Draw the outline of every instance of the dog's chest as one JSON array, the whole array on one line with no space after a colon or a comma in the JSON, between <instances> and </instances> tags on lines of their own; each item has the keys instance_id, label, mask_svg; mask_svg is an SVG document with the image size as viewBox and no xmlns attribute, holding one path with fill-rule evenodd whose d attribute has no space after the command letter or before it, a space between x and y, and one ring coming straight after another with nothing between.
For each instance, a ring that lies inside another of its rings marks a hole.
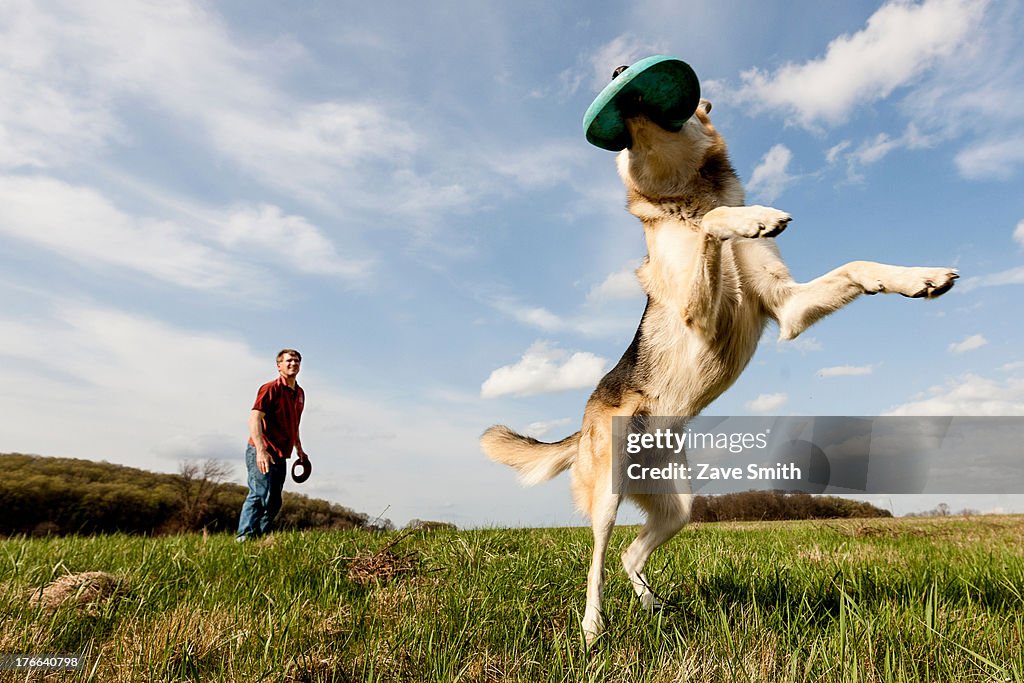
<instances>
[{"instance_id":1,"label":"dog's chest","mask_svg":"<svg viewBox=\"0 0 1024 683\"><path fill-rule=\"evenodd\" d=\"M765 321L751 291L746 291L731 246L726 243L716 255L718 264L711 268L699 245L702 235L687 235L681 231L667 231L649 243L653 250L649 264L659 266L641 275L649 294L657 293L643 323L643 353L648 396L652 403L649 407L653 414L696 414L729 387L744 369L756 348Z\"/></svg>"}]
</instances>

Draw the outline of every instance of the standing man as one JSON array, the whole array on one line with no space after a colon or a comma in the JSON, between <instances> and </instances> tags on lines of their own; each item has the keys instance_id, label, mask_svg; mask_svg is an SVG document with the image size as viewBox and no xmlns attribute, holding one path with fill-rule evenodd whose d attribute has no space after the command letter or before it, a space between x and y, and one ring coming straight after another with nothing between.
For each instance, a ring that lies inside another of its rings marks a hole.
<instances>
[{"instance_id":1,"label":"standing man","mask_svg":"<svg viewBox=\"0 0 1024 683\"><path fill-rule=\"evenodd\" d=\"M295 381L301 365L301 354L293 349L283 349L277 355L278 378L261 386L250 414L249 423L250 436L246 453L249 492L242 507L236 541L241 542L267 533L281 506L281 495L287 472L287 461L294 447L301 461L305 463L308 457L302 448L299 432L299 424L304 404L304 391Z\"/></svg>"}]
</instances>

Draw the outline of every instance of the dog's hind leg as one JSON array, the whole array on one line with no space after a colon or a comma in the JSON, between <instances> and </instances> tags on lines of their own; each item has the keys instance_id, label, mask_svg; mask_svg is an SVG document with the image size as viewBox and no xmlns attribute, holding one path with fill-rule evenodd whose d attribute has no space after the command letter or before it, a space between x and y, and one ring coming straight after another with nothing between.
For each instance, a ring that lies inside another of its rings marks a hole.
<instances>
[{"instance_id":1,"label":"dog's hind leg","mask_svg":"<svg viewBox=\"0 0 1024 683\"><path fill-rule=\"evenodd\" d=\"M776 290L779 301L771 302L780 327L780 338L793 339L816 321L840 308L862 294L895 293L914 298L934 298L950 290L958 276L953 268L902 267L857 260L844 265L808 283L788 283Z\"/></svg>"},{"instance_id":2,"label":"dog's hind leg","mask_svg":"<svg viewBox=\"0 0 1024 683\"><path fill-rule=\"evenodd\" d=\"M582 625L587 644L591 645L604 630L604 620L602 610L605 556L621 499L620 495L612 492L610 476L607 481L600 484L600 490L594 491L591 509L591 519L594 541L593 553L587 581L586 607Z\"/></svg>"},{"instance_id":3,"label":"dog's hind leg","mask_svg":"<svg viewBox=\"0 0 1024 683\"><path fill-rule=\"evenodd\" d=\"M621 556L622 564L644 609L651 611L661 607L660 602L651 590L644 572L645 566L653 551L670 539L689 521L692 499L690 494L648 494L631 496L631 500L635 501L646 513L647 519L638 536Z\"/></svg>"}]
</instances>

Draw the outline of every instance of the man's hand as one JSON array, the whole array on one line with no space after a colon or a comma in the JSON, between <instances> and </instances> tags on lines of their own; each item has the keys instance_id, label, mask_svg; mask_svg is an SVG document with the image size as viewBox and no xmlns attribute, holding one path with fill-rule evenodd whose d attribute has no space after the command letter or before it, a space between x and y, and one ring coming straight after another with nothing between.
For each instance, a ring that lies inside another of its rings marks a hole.
<instances>
[{"instance_id":1,"label":"man's hand","mask_svg":"<svg viewBox=\"0 0 1024 683\"><path fill-rule=\"evenodd\" d=\"M257 448L256 459L257 469L264 475L268 473L270 467L274 460L266 447L261 448Z\"/></svg>"},{"instance_id":2,"label":"man's hand","mask_svg":"<svg viewBox=\"0 0 1024 683\"><path fill-rule=\"evenodd\" d=\"M309 458L307 454L299 447L297 450L297 455L300 461L304 463L308 462Z\"/></svg>"}]
</instances>

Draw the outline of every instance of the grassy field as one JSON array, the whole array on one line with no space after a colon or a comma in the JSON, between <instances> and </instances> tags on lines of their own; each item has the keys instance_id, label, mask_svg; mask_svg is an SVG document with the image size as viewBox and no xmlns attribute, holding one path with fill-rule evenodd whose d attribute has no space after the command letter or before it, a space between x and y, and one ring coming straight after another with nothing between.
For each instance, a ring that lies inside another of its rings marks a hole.
<instances>
[{"instance_id":1,"label":"grassy field","mask_svg":"<svg viewBox=\"0 0 1024 683\"><path fill-rule=\"evenodd\" d=\"M612 541L605 607L610 630L589 653L583 647L579 625L591 541L588 529L497 530L371 535L363 533L280 533L256 544L236 545L229 536L16 538L0 541L0 653L85 653L86 670L73 673L0 672L7 680L408 681L1024 681L1024 516L1006 517L691 525L651 560L648 579L671 607L655 615L641 613L616 558L636 529L618 529ZM56 607L40 603L41 588L66 575L101 571L113 575L88 602L86 592Z\"/></svg>"}]
</instances>

